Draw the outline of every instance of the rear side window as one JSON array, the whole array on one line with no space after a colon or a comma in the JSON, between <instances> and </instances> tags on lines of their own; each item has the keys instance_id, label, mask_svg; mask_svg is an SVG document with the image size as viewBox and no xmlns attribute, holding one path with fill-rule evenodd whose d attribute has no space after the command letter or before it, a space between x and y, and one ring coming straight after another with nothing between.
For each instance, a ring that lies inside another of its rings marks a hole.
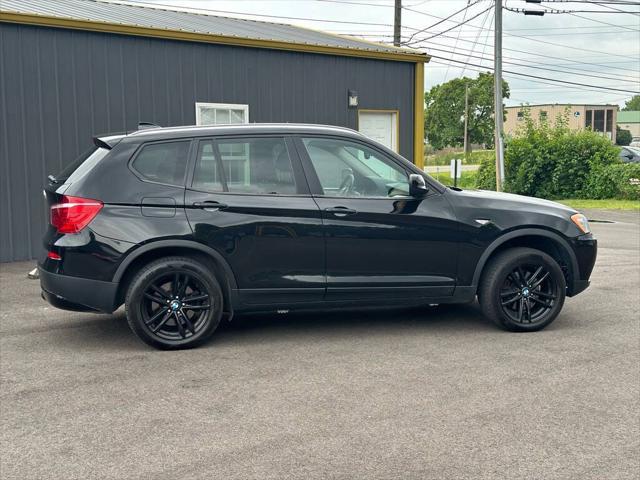
<instances>
[{"instance_id":1,"label":"rear side window","mask_svg":"<svg viewBox=\"0 0 640 480\"><path fill-rule=\"evenodd\" d=\"M296 194L297 190L292 164L284 138L243 138L241 139L227 139L215 141L209 140L201 141L199 146L193 183L193 187L210 191L253 194Z\"/></svg>"},{"instance_id":2,"label":"rear side window","mask_svg":"<svg viewBox=\"0 0 640 480\"><path fill-rule=\"evenodd\" d=\"M155 182L173 185L183 185L186 170L190 141L178 141L174 142L168 142L148 144L142 147L135 159L132 165L135 171L141 175L144 179Z\"/></svg>"},{"instance_id":3,"label":"rear side window","mask_svg":"<svg viewBox=\"0 0 640 480\"><path fill-rule=\"evenodd\" d=\"M91 171L96 164L109 153L109 150L101 147L92 147L81 155L73 162L68 165L58 174L54 178L56 183L63 183L70 184L77 181Z\"/></svg>"}]
</instances>

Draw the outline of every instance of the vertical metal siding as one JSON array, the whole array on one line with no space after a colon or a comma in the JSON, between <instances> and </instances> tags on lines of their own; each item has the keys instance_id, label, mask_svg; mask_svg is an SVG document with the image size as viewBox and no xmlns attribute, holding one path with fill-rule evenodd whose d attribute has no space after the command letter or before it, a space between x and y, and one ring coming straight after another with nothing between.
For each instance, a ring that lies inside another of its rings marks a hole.
<instances>
[{"instance_id":1,"label":"vertical metal siding","mask_svg":"<svg viewBox=\"0 0 640 480\"><path fill-rule=\"evenodd\" d=\"M357 128L357 110L347 108L347 89L354 89L359 93L360 109L398 109L400 113L400 153L413 159L413 64L409 63L185 42L110 34L0 23L0 162L2 179L0 201L0 261L28 259L38 255L47 218L41 193L47 174L55 173L89 147L94 134L134 130L140 120L167 126L195 123L195 101L248 104L250 122L296 122L330 124Z\"/></svg>"}]
</instances>

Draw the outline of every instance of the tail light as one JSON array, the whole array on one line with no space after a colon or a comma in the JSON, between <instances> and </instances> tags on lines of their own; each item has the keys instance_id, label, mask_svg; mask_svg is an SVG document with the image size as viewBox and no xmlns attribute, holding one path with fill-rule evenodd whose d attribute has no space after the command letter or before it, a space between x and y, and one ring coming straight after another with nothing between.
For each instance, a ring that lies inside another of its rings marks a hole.
<instances>
[{"instance_id":1,"label":"tail light","mask_svg":"<svg viewBox=\"0 0 640 480\"><path fill-rule=\"evenodd\" d=\"M90 223L96 216L103 206L102 201L70 196L62 196L62 202L51 206L50 213L50 224L55 227L59 233L78 233Z\"/></svg>"}]
</instances>

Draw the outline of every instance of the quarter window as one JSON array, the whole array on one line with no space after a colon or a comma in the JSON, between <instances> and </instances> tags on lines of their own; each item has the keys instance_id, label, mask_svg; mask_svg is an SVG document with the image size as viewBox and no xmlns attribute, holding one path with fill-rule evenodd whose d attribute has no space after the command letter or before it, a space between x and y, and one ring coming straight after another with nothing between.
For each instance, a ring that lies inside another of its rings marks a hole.
<instances>
[{"instance_id":1,"label":"quarter window","mask_svg":"<svg viewBox=\"0 0 640 480\"><path fill-rule=\"evenodd\" d=\"M285 142L283 138L245 138L239 139L201 141L199 145L193 184L194 188L212 191L253 194L295 194L297 190L292 164Z\"/></svg>"},{"instance_id":2,"label":"quarter window","mask_svg":"<svg viewBox=\"0 0 640 480\"><path fill-rule=\"evenodd\" d=\"M150 144L145 145L138 154L133 163L133 168L144 178L151 181L173 185L183 185L190 143L190 141L178 141L176 142L169 142Z\"/></svg>"},{"instance_id":3,"label":"quarter window","mask_svg":"<svg viewBox=\"0 0 640 480\"><path fill-rule=\"evenodd\" d=\"M389 158L361 144L338 139L304 138L303 142L318 177L324 195L346 197L380 197L384 198L409 195L408 177L406 171Z\"/></svg>"}]
</instances>

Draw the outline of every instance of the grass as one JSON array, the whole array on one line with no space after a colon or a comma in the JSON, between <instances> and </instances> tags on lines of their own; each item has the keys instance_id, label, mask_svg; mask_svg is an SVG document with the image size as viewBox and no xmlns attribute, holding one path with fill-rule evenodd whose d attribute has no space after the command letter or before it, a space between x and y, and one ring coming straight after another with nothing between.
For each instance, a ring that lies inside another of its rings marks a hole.
<instances>
[{"instance_id":1,"label":"grass","mask_svg":"<svg viewBox=\"0 0 640 480\"><path fill-rule=\"evenodd\" d=\"M494 150L477 150L472 151L467 161L464 158L464 154L462 151L458 152L440 153L430 154L425 156L425 166L441 166L450 165L450 160L457 158L462 159L462 164L480 164L485 158L494 158Z\"/></svg>"},{"instance_id":2,"label":"grass","mask_svg":"<svg viewBox=\"0 0 640 480\"><path fill-rule=\"evenodd\" d=\"M457 186L464 189L472 189L476 188L476 181L477 171L463 171L461 177L458 181ZM453 185L454 183L448 171L444 171L437 174L435 173L430 173L430 175L441 183L445 185Z\"/></svg>"},{"instance_id":3,"label":"grass","mask_svg":"<svg viewBox=\"0 0 640 480\"><path fill-rule=\"evenodd\" d=\"M599 209L622 210L640 210L640 200L603 199L596 200L582 199L564 199L557 201L578 210L583 209Z\"/></svg>"}]
</instances>

